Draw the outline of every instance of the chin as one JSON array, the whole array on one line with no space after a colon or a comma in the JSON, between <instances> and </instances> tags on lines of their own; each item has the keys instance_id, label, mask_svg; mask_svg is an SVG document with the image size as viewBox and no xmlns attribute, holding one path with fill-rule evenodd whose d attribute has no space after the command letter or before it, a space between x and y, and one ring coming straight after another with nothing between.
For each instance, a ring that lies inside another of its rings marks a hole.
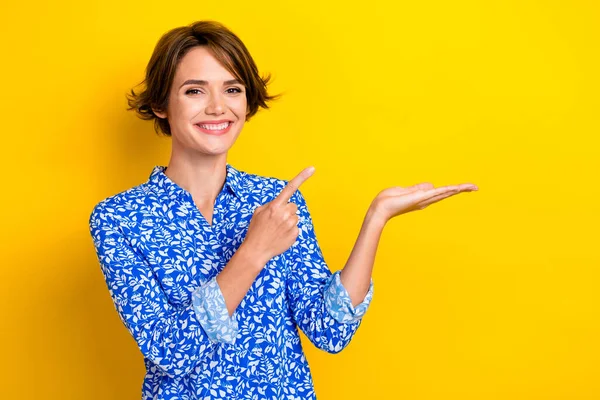
<instances>
[{"instance_id":1,"label":"chin","mask_svg":"<svg viewBox=\"0 0 600 400\"><path fill-rule=\"evenodd\" d=\"M225 153L227 153L232 146L222 145L224 146L213 146L213 147L205 145L200 144L196 146L194 146L194 149L198 152L211 155L217 155Z\"/></svg>"}]
</instances>

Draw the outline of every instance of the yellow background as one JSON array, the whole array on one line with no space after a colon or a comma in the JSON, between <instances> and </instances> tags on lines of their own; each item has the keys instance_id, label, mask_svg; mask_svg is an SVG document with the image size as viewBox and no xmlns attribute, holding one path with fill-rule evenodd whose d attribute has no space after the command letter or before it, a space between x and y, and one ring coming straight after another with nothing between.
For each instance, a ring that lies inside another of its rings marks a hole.
<instances>
[{"instance_id":1,"label":"yellow background","mask_svg":"<svg viewBox=\"0 0 600 400\"><path fill-rule=\"evenodd\" d=\"M287 94L245 126L227 161L245 171L289 179L309 164L317 171L303 186L321 246L331 270L343 268L371 199L383 188L428 181L437 186L467 182L478 184L480 191L462 194L390 221L384 230L375 265L373 302L350 346L335 356L316 350L304 339L319 399L600 399L600 342L598 226L600 5L595 1L370 1L363 3L302 1L161 2L157 1L39 2L3 2L1 22L3 143L2 148L2 328L1 397L5 399L139 399L144 369L140 352L119 319L102 277L87 226L90 210L99 200L145 181L154 165L168 163L171 140L155 136L151 124L126 111L125 93L143 78L144 68L161 33L202 18L222 21L243 39L263 73L273 72L272 91Z\"/></svg>"}]
</instances>

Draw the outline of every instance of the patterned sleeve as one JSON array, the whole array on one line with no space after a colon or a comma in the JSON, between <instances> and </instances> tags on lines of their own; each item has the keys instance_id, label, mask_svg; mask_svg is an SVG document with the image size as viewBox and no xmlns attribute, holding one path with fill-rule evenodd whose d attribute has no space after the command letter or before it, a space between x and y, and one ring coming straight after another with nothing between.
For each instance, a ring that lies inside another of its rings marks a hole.
<instances>
[{"instance_id":1,"label":"patterned sleeve","mask_svg":"<svg viewBox=\"0 0 600 400\"><path fill-rule=\"evenodd\" d=\"M298 208L300 232L296 241L289 250L290 271L286 284L287 292L295 322L315 346L330 353L337 353L347 346L362 321L361 318L369 304L372 294L372 283L363 303L354 308L346 291L339 280L339 273L332 274L325 261L316 237L312 221L305 199L298 189L290 199Z\"/></svg>"},{"instance_id":2,"label":"patterned sleeve","mask_svg":"<svg viewBox=\"0 0 600 400\"><path fill-rule=\"evenodd\" d=\"M367 293L361 303L354 307L348 292L341 282L340 275L341 271L336 271L330 278L325 290L325 302L328 312L339 322L344 323L360 319L367 311L373 295L373 283L372 279Z\"/></svg>"},{"instance_id":3,"label":"patterned sleeve","mask_svg":"<svg viewBox=\"0 0 600 400\"><path fill-rule=\"evenodd\" d=\"M173 377L188 373L202 358L214 352L218 341L227 341L236 335L227 329L238 329L222 317L222 307L226 310L224 301L215 279L200 287L193 294L191 303L186 307L176 307L169 303L146 260L137 253L110 214L104 211L102 206L96 206L90 215L89 226L100 265L113 302L121 320L134 338L144 357L150 360L163 370L168 376Z\"/></svg>"},{"instance_id":4,"label":"patterned sleeve","mask_svg":"<svg viewBox=\"0 0 600 400\"><path fill-rule=\"evenodd\" d=\"M194 307L197 318L207 334L210 340L214 342L223 342L233 344L238 332L237 320L229 316L224 297L217 282L216 276L205 284L194 291L192 295L192 303Z\"/></svg>"}]
</instances>

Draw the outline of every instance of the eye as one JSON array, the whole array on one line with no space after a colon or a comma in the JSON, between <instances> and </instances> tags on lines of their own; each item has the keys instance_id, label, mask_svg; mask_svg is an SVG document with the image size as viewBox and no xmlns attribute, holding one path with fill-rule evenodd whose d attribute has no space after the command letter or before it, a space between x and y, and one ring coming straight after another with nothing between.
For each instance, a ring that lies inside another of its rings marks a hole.
<instances>
[{"instance_id":1,"label":"eye","mask_svg":"<svg viewBox=\"0 0 600 400\"><path fill-rule=\"evenodd\" d=\"M190 89L186 91L185 94L196 94L196 92L199 92L199 89Z\"/></svg>"},{"instance_id":2,"label":"eye","mask_svg":"<svg viewBox=\"0 0 600 400\"><path fill-rule=\"evenodd\" d=\"M230 93L242 93L242 90L239 88L237 87L234 87L227 89L227 92ZM229 92L229 90L234 90L234 92Z\"/></svg>"}]
</instances>

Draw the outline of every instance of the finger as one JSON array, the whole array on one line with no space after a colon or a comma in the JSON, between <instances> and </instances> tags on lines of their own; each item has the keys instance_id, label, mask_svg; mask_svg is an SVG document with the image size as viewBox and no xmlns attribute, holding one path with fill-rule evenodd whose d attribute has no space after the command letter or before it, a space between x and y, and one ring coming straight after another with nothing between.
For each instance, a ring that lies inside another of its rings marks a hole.
<instances>
[{"instance_id":1,"label":"finger","mask_svg":"<svg viewBox=\"0 0 600 400\"><path fill-rule=\"evenodd\" d=\"M470 184L465 184L435 188L433 184L429 182L424 182L405 187L394 187L389 190L391 195L396 195L412 193L422 190L426 195L428 190L435 189L440 189L449 188L453 187L458 186L460 191L472 191L477 190L477 186Z\"/></svg>"},{"instance_id":2,"label":"finger","mask_svg":"<svg viewBox=\"0 0 600 400\"><path fill-rule=\"evenodd\" d=\"M426 200L436 196L441 195L445 193L449 193L452 194L467 190L469 188L473 186L469 184L462 184L460 185L449 185L431 189L423 192L422 201L426 201Z\"/></svg>"},{"instance_id":3,"label":"finger","mask_svg":"<svg viewBox=\"0 0 600 400\"><path fill-rule=\"evenodd\" d=\"M445 198L462 192L479 190L476 186L472 184L461 184L459 185L455 185L438 188L426 194L423 200L419 201L417 206L424 207ZM433 193L433 195L430 194Z\"/></svg>"},{"instance_id":4,"label":"finger","mask_svg":"<svg viewBox=\"0 0 600 400\"><path fill-rule=\"evenodd\" d=\"M426 183L421 183L410 186L405 187L399 186L395 186L384 190L379 193L381 194L395 196L399 195L403 195L415 192L419 190L427 190L433 188L433 184L425 182Z\"/></svg>"},{"instance_id":5,"label":"finger","mask_svg":"<svg viewBox=\"0 0 600 400\"><path fill-rule=\"evenodd\" d=\"M435 188L427 190L419 189L410 190L410 192L403 194L408 197L412 200L413 204L424 202L436 196L451 192L455 192L456 190L449 187L438 187L440 188Z\"/></svg>"},{"instance_id":6,"label":"finger","mask_svg":"<svg viewBox=\"0 0 600 400\"><path fill-rule=\"evenodd\" d=\"M310 166L301 171L298 175L291 179L288 183L279 194L272 202L275 205L281 205L286 204L293 194L300 186L306 180L314 173L315 169L313 166Z\"/></svg>"},{"instance_id":7,"label":"finger","mask_svg":"<svg viewBox=\"0 0 600 400\"><path fill-rule=\"evenodd\" d=\"M425 183L420 183L415 185L409 186L401 192L397 193L400 194L405 194L414 193L420 191L427 191L435 188L433 184L428 182L423 182Z\"/></svg>"},{"instance_id":8,"label":"finger","mask_svg":"<svg viewBox=\"0 0 600 400\"><path fill-rule=\"evenodd\" d=\"M454 192L449 192L443 193L416 204L416 208L421 209L429 205L439 201L445 198L455 195L459 193L458 191L452 191Z\"/></svg>"},{"instance_id":9,"label":"finger","mask_svg":"<svg viewBox=\"0 0 600 400\"><path fill-rule=\"evenodd\" d=\"M413 190L417 190L421 189L426 190L431 189L435 186L431 183L427 182L423 182L423 183L416 184L408 187L406 188L412 191Z\"/></svg>"},{"instance_id":10,"label":"finger","mask_svg":"<svg viewBox=\"0 0 600 400\"><path fill-rule=\"evenodd\" d=\"M428 182L425 182L410 186L405 189L411 192L418 190L444 189L449 189L456 188L460 191L475 191L479 189L476 185L468 183L456 185L447 186L436 188L435 189L433 184Z\"/></svg>"},{"instance_id":11,"label":"finger","mask_svg":"<svg viewBox=\"0 0 600 400\"><path fill-rule=\"evenodd\" d=\"M288 202L288 203L284 205L284 209L291 213L292 214L297 214L295 213L299 210L298 209L297 205L293 202Z\"/></svg>"}]
</instances>

